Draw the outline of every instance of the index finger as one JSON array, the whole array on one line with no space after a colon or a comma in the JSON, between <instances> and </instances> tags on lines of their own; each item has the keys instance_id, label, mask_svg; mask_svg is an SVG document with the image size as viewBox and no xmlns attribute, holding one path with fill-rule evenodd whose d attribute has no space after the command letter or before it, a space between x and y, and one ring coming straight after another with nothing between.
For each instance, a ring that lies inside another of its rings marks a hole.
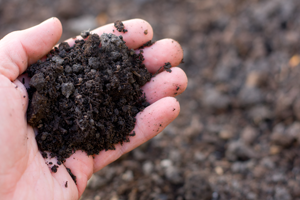
<instances>
[{"instance_id":1,"label":"index finger","mask_svg":"<svg viewBox=\"0 0 300 200\"><path fill-rule=\"evenodd\" d=\"M104 33L112 33L118 36L121 35L123 36L123 40L126 42L126 46L131 49L135 49L138 48L153 38L153 30L150 24L147 22L141 19L133 19L131 20L123 21L123 23L127 32L124 33L117 30L113 23L100 27L91 31L91 33L95 33L99 35L101 35ZM81 39L83 38L81 36L77 36L74 40L74 38L72 38L65 41L68 42L70 46L74 45L76 39Z\"/></svg>"}]
</instances>

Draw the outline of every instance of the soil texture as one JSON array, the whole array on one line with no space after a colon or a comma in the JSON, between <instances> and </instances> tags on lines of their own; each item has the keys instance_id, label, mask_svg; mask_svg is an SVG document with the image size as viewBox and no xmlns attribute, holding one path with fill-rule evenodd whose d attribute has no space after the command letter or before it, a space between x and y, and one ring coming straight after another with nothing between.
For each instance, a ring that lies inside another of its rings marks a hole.
<instances>
[{"instance_id":1,"label":"soil texture","mask_svg":"<svg viewBox=\"0 0 300 200\"><path fill-rule=\"evenodd\" d=\"M135 115L149 105L146 101L141 86L145 85L150 79L151 75L142 63L143 59L143 54L136 54L134 50L128 48L122 38L122 36L118 36L111 34L104 34L99 37L97 34L90 34L86 40L76 40L75 44L72 48L66 43L62 43L48 54L46 61L40 61L30 66L27 70L28 75L31 78L28 91L30 100L28 111L28 123L37 128L38 132L36 138L40 151L50 151L52 157L56 156L59 162L63 162L67 158L76 150L83 150L89 155L97 154L103 150L114 150L114 145L118 143L129 142L129 137L135 134L131 133L135 126ZM56 172L58 166L54 165L51 171Z\"/></svg>"}]
</instances>

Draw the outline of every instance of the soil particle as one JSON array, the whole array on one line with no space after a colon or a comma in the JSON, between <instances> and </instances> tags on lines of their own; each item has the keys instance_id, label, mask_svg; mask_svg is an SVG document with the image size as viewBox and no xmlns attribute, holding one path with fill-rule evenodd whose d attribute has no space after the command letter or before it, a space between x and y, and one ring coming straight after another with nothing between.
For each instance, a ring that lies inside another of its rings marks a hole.
<instances>
[{"instance_id":1,"label":"soil particle","mask_svg":"<svg viewBox=\"0 0 300 200\"><path fill-rule=\"evenodd\" d=\"M167 62L167 64L166 62L164 66L163 66L166 71L170 73L172 72L171 67L173 66L169 63L171 62Z\"/></svg>"},{"instance_id":2,"label":"soil particle","mask_svg":"<svg viewBox=\"0 0 300 200\"><path fill-rule=\"evenodd\" d=\"M52 59L52 61L56 62L56 63L61 65L63 63L64 59L63 60L60 56L56 55L58 56L53 56Z\"/></svg>"},{"instance_id":3,"label":"soil particle","mask_svg":"<svg viewBox=\"0 0 300 200\"><path fill-rule=\"evenodd\" d=\"M125 29L123 22L122 24L122 21L118 20L114 22L114 25L116 29L120 32L121 32L125 33L129 30Z\"/></svg>"},{"instance_id":4,"label":"soil particle","mask_svg":"<svg viewBox=\"0 0 300 200\"><path fill-rule=\"evenodd\" d=\"M271 138L270 138L273 143L284 147L290 147L293 143L295 140L296 139L292 135L288 133L283 125L284 124L279 124L275 126L272 135L271 133Z\"/></svg>"},{"instance_id":5,"label":"soil particle","mask_svg":"<svg viewBox=\"0 0 300 200\"><path fill-rule=\"evenodd\" d=\"M42 154L42 157L46 159L47 157L48 159L47 153L44 152L40 153Z\"/></svg>"},{"instance_id":6,"label":"soil particle","mask_svg":"<svg viewBox=\"0 0 300 200\"><path fill-rule=\"evenodd\" d=\"M165 63L165 65L160 67L152 77L154 77L163 69L164 69L168 72L171 73L172 72L171 67L172 67L170 63L168 62L169 63ZM166 84L166 82L163 83Z\"/></svg>"},{"instance_id":7,"label":"soil particle","mask_svg":"<svg viewBox=\"0 0 300 200\"><path fill-rule=\"evenodd\" d=\"M233 161L246 161L250 159L255 157L255 153L254 152L250 147L243 143L239 141L234 141L236 142L231 142L228 147L226 152L226 156L228 160Z\"/></svg>"},{"instance_id":8,"label":"soil particle","mask_svg":"<svg viewBox=\"0 0 300 200\"><path fill-rule=\"evenodd\" d=\"M135 136L136 134L134 130L131 134L128 135L130 136Z\"/></svg>"},{"instance_id":9,"label":"soil particle","mask_svg":"<svg viewBox=\"0 0 300 200\"><path fill-rule=\"evenodd\" d=\"M73 83L63 83L61 87L62 93L66 98L70 98L68 97L73 93L75 89Z\"/></svg>"},{"instance_id":10,"label":"soil particle","mask_svg":"<svg viewBox=\"0 0 300 200\"><path fill-rule=\"evenodd\" d=\"M65 188L68 188L68 181L66 181L65 186Z\"/></svg>"},{"instance_id":11,"label":"soil particle","mask_svg":"<svg viewBox=\"0 0 300 200\"><path fill-rule=\"evenodd\" d=\"M148 30L147 28L144 32L145 36L146 35L148 34Z\"/></svg>"},{"instance_id":12,"label":"soil particle","mask_svg":"<svg viewBox=\"0 0 300 200\"><path fill-rule=\"evenodd\" d=\"M139 49L143 49L144 47L148 47L153 45L155 42L152 42L152 40L149 40L149 41L142 45Z\"/></svg>"},{"instance_id":13,"label":"soil particle","mask_svg":"<svg viewBox=\"0 0 300 200\"><path fill-rule=\"evenodd\" d=\"M97 154L103 150L114 150L114 145L118 143L129 142L129 137L135 135L135 132L131 133L134 128L136 119L135 118L136 114L150 104L146 102L145 96L140 88L147 83L151 79L151 75L142 63L144 59L142 54L137 54L126 46L121 36L116 36L112 34L104 34L100 37L95 34L90 34L86 40L76 40L75 44L72 48L66 43L62 43L48 54L46 61L40 61L30 66L27 70L28 76L31 77L30 84L28 91L30 101L27 115L28 123L38 129L37 141L40 151L51 151L51 157L57 157L59 162L64 162L71 154L77 150L83 150L89 155ZM58 56L63 50L65 57ZM52 171L56 169L55 166Z\"/></svg>"},{"instance_id":14,"label":"soil particle","mask_svg":"<svg viewBox=\"0 0 300 200\"><path fill-rule=\"evenodd\" d=\"M56 173L57 171L58 166L57 165L53 165L51 169L52 172ZM49 162L49 164L50 164L50 163Z\"/></svg>"},{"instance_id":15,"label":"soil particle","mask_svg":"<svg viewBox=\"0 0 300 200\"><path fill-rule=\"evenodd\" d=\"M83 31L81 32L81 36L84 40L85 39L90 35L90 31L88 30Z\"/></svg>"},{"instance_id":16,"label":"soil particle","mask_svg":"<svg viewBox=\"0 0 300 200\"><path fill-rule=\"evenodd\" d=\"M39 91L43 89L45 82L44 75L41 73L37 73L39 74L35 74L31 79L30 83L29 83L31 87L37 88L35 89L38 91Z\"/></svg>"},{"instance_id":17,"label":"soil particle","mask_svg":"<svg viewBox=\"0 0 300 200\"><path fill-rule=\"evenodd\" d=\"M242 130L241 135L241 139L245 144L249 145L253 143L259 134L257 130L254 128L250 126L246 127Z\"/></svg>"},{"instance_id":18,"label":"soil particle","mask_svg":"<svg viewBox=\"0 0 300 200\"><path fill-rule=\"evenodd\" d=\"M71 171L69 168L66 168L69 174L75 183L76 184L77 184L76 177Z\"/></svg>"}]
</instances>

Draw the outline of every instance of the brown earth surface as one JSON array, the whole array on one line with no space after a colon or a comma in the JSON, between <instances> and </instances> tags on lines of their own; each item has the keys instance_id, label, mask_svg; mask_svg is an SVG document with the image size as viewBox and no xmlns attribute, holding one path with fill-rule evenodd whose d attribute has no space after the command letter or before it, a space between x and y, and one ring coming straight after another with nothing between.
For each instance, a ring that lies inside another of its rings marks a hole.
<instances>
[{"instance_id":1,"label":"brown earth surface","mask_svg":"<svg viewBox=\"0 0 300 200\"><path fill-rule=\"evenodd\" d=\"M154 31L154 41L166 37L178 40L184 49L184 63L179 66L185 70L189 78L188 88L178 99L181 104L181 112L178 118L159 135L147 143L139 147L92 176L82 200L135 200L144 199L161 200L174 199L178 200L203 199L220 200L239 199L293 200L300 199L300 79L300 0L170 0L166 1L154 0L79 1L75 0L43 1L0 0L0 38L12 31L32 26L51 16L60 18L64 27L62 41L85 30L116 21L134 18L143 18L152 24Z\"/></svg>"}]
</instances>

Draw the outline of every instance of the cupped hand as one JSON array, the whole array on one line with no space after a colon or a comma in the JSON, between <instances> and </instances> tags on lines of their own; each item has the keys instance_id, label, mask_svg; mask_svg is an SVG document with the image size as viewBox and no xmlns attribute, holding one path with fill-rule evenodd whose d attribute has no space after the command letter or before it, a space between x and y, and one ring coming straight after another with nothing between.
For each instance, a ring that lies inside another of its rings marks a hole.
<instances>
[{"instance_id":1,"label":"cupped hand","mask_svg":"<svg viewBox=\"0 0 300 200\"><path fill-rule=\"evenodd\" d=\"M184 72L176 66L180 63L183 57L183 52L179 44L171 39L163 39L150 46L143 49L145 58L144 63L148 70L153 74L168 61L172 64L172 73L162 71L154 77L143 87L147 100L151 104L136 116L135 136L130 138L130 142L116 145L116 150L110 151L102 151L93 157L81 151L77 151L61 165L55 174L50 169L49 162L57 163L55 158L44 159L38 149L33 128L28 125L26 119L26 112L28 101L26 89L22 83L17 79L29 66L48 53L61 37L62 29L60 21L56 18L52 18L34 27L21 31L12 32L0 40L0 161L0 199L58 200L62 199L67 200L79 199L83 192L91 175L115 160L158 134L171 122L176 118L180 110L179 104L174 97L184 91L187 85L187 78ZM91 31L100 35L104 33L113 33L117 35L121 35L129 48L136 49L153 38L153 28L145 21L138 19L123 22L128 32L124 33L118 32L112 23ZM77 178L77 186L73 181L66 168L70 168L72 172ZM70 45L74 44L74 39L66 40Z\"/></svg>"}]
</instances>

